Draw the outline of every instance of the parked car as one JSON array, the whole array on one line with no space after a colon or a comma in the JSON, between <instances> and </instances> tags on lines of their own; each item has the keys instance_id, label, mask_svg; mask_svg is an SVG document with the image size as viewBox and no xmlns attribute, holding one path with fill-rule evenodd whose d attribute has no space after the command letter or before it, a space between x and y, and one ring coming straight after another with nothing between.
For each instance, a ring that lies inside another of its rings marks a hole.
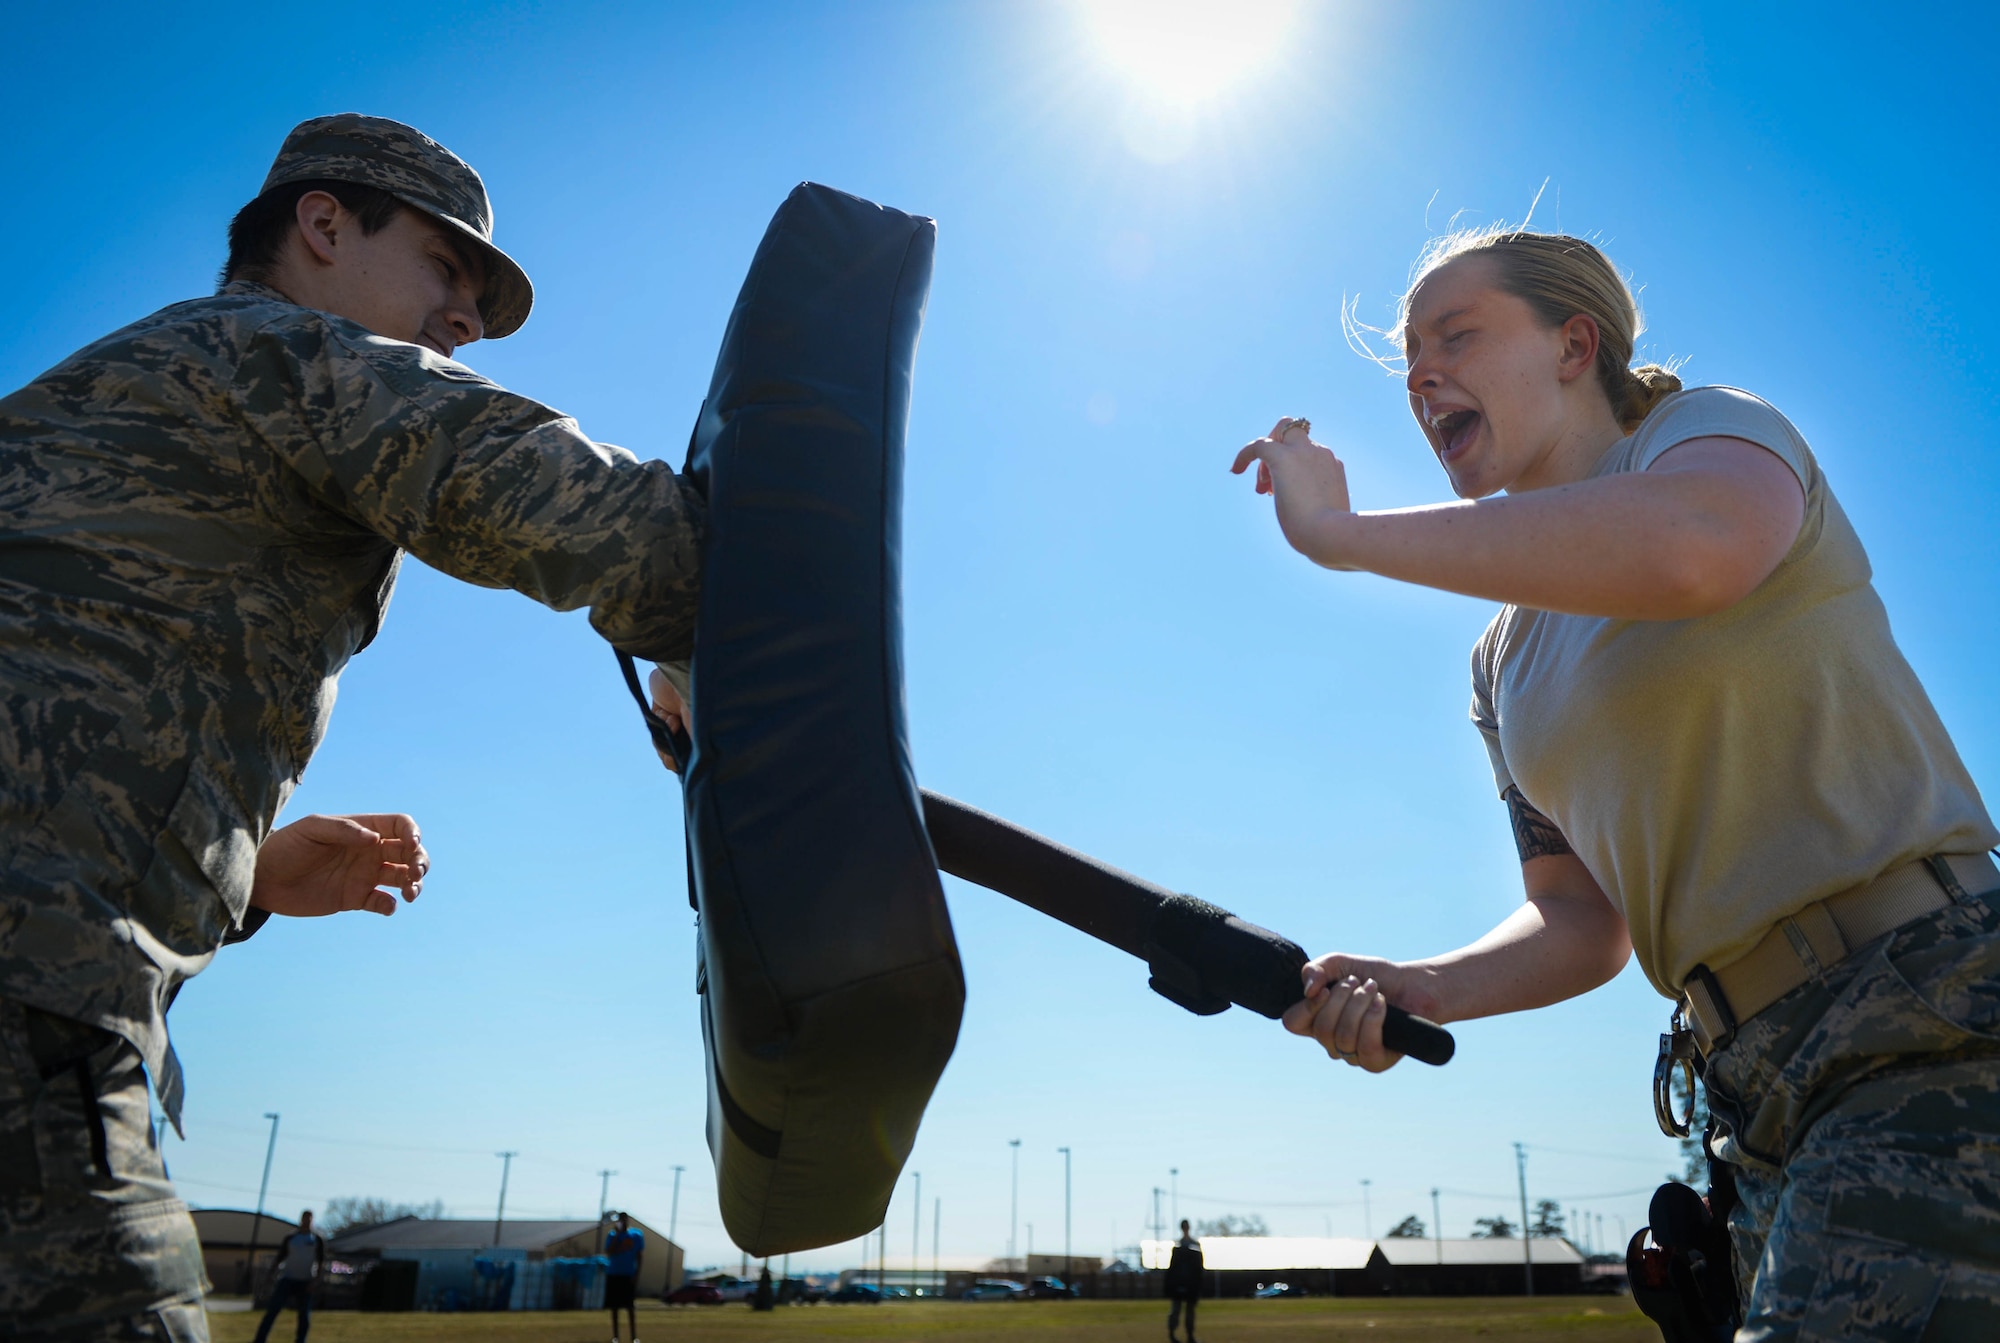
<instances>
[{"instance_id":1,"label":"parked car","mask_svg":"<svg viewBox=\"0 0 2000 1343\"><path fill-rule=\"evenodd\" d=\"M1010 1280L988 1279L978 1279L960 1295L963 1301L987 1301L1023 1299L1028 1291L1021 1283Z\"/></svg>"},{"instance_id":2,"label":"parked car","mask_svg":"<svg viewBox=\"0 0 2000 1343\"><path fill-rule=\"evenodd\" d=\"M825 1299L833 1303L858 1303L879 1304L884 1297L875 1285L856 1281L850 1283L829 1294Z\"/></svg>"},{"instance_id":3,"label":"parked car","mask_svg":"<svg viewBox=\"0 0 2000 1343\"><path fill-rule=\"evenodd\" d=\"M1296 1287L1284 1282L1280 1281L1267 1284L1258 1284L1253 1294L1254 1298L1302 1297L1308 1294L1302 1287Z\"/></svg>"},{"instance_id":4,"label":"parked car","mask_svg":"<svg viewBox=\"0 0 2000 1343\"><path fill-rule=\"evenodd\" d=\"M721 1305L725 1301L721 1293L713 1284L704 1282L687 1282L667 1293L662 1298L665 1303L671 1305Z\"/></svg>"},{"instance_id":5,"label":"parked car","mask_svg":"<svg viewBox=\"0 0 2000 1343\"><path fill-rule=\"evenodd\" d=\"M755 1279L725 1276L709 1280L718 1291L724 1302L746 1302L754 1294L757 1284Z\"/></svg>"},{"instance_id":6,"label":"parked car","mask_svg":"<svg viewBox=\"0 0 2000 1343\"><path fill-rule=\"evenodd\" d=\"M1074 1299L1078 1294L1077 1288L1066 1284L1059 1278L1044 1276L1033 1278L1024 1290L1028 1299Z\"/></svg>"}]
</instances>

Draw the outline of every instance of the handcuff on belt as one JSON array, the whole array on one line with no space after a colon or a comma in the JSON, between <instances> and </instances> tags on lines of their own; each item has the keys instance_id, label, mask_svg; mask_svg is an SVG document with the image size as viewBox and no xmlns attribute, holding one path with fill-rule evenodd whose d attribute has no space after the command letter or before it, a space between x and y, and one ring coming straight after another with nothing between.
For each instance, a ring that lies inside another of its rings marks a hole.
<instances>
[{"instance_id":1,"label":"handcuff on belt","mask_svg":"<svg viewBox=\"0 0 2000 1343\"><path fill-rule=\"evenodd\" d=\"M1655 1117L1662 1132L1670 1138L1684 1138L1690 1134L1696 1107L1696 1047L1693 1031L1686 1026L1683 1003L1676 1003L1670 1021L1670 1031L1661 1035L1653 1080L1653 1100ZM1680 1070L1686 1094L1686 1110L1684 1115L1676 1116L1672 1093L1672 1079L1677 1066Z\"/></svg>"}]
</instances>

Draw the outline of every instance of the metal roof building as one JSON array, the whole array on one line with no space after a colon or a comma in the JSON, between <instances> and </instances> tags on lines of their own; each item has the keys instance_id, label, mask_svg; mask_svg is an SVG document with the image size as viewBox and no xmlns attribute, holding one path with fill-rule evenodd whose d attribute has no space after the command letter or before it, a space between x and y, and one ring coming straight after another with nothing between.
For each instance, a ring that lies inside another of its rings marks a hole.
<instances>
[{"instance_id":1,"label":"metal roof building","mask_svg":"<svg viewBox=\"0 0 2000 1343\"><path fill-rule=\"evenodd\" d=\"M1447 1239L1390 1238L1376 1242L1392 1265L1398 1267L1442 1264L1448 1266L1503 1265L1519 1269L1524 1263L1524 1246L1522 1240L1505 1238ZM1527 1252L1535 1264L1582 1266L1583 1255L1565 1238L1536 1237L1527 1243Z\"/></svg>"},{"instance_id":2,"label":"metal roof building","mask_svg":"<svg viewBox=\"0 0 2000 1343\"><path fill-rule=\"evenodd\" d=\"M1377 1242L1360 1238L1278 1237L1208 1237L1199 1238L1206 1271L1268 1271L1289 1269L1356 1270L1366 1268ZM1147 1269L1167 1269L1174 1241L1149 1240L1141 1242L1142 1266Z\"/></svg>"},{"instance_id":3,"label":"metal roof building","mask_svg":"<svg viewBox=\"0 0 2000 1343\"><path fill-rule=\"evenodd\" d=\"M1290 1237L1207 1237L1200 1240L1211 1296L1241 1296L1280 1281L1314 1294L1351 1295L1517 1295L1525 1292L1524 1241L1517 1239L1382 1239ZM1537 1295L1581 1292L1584 1258L1566 1239L1537 1237L1526 1244ZM1163 1271L1169 1263L1173 1241L1144 1241L1141 1246L1144 1268Z\"/></svg>"},{"instance_id":4,"label":"metal roof building","mask_svg":"<svg viewBox=\"0 0 2000 1343\"><path fill-rule=\"evenodd\" d=\"M340 1235L328 1241L329 1254L337 1257L415 1261L418 1265L414 1305L427 1306L442 1292L472 1293L476 1260L514 1259L526 1268L559 1259L582 1259L601 1254L608 1225L594 1220L507 1220L497 1227L493 1221L405 1217ZM682 1281L683 1249L635 1217L631 1225L646 1236L636 1289L641 1296L657 1296Z\"/></svg>"},{"instance_id":5,"label":"metal roof building","mask_svg":"<svg viewBox=\"0 0 2000 1343\"><path fill-rule=\"evenodd\" d=\"M276 1216L232 1209L196 1209L192 1212L206 1272L214 1292L227 1295L248 1295L253 1285L249 1262L254 1241L258 1262L266 1266L282 1241L297 1230L296 1222Z\"/></svg>"}]
</instances>

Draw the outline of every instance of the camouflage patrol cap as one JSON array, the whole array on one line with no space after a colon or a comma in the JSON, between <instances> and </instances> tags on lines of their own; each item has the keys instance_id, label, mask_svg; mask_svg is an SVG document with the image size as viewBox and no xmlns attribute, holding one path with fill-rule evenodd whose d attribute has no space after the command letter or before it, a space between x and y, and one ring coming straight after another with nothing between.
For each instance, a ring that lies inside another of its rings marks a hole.
<instances>
[{"instance_id":1,"label":"camouflage patrol cap","mask_svg":"<svg viewBox=\"0 0 2000 1343\"><path fill-rule=\"evenodd\" d=\"M352 112L309 119L295 127L285 140L259 193L293 182L326 179L380 188L433 218L471 242L485 260L487 276L479 307L487 338L496 339L513 333L525 322L533 302L532 284L520 266L492 243L492 209L481 178L467 163L416 129L392 120Z\"/></svg>"}]
</instances>

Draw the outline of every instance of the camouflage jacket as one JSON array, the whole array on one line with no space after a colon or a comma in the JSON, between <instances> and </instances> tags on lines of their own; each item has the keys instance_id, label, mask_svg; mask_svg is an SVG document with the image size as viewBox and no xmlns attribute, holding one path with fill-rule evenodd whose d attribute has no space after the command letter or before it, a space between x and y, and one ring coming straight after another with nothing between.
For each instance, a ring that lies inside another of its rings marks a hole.
<instances>
[{"instance_id":1,"label":"camouflage jacket","mask_svg":"<svg viewBox=\"0 0 2000 1343\"><path fill-rule=\"evenodd\" d=\"M213 297L173 305L78 352L0 404L0 995L117 1032L139 1048L177 1125L182 1086L164 1022L173 994L245 920L257 851L321 737L343 664L375 636L404 550L448 574L486 586L515 588L560 611L589 605L591 624L617 647L646 659L687 656L698 586L702 503L665 465L587 440L573 421L420 347L382 338L347 320L300 307L265 287L237 282Z\"/></svg>"}]
</instances>

